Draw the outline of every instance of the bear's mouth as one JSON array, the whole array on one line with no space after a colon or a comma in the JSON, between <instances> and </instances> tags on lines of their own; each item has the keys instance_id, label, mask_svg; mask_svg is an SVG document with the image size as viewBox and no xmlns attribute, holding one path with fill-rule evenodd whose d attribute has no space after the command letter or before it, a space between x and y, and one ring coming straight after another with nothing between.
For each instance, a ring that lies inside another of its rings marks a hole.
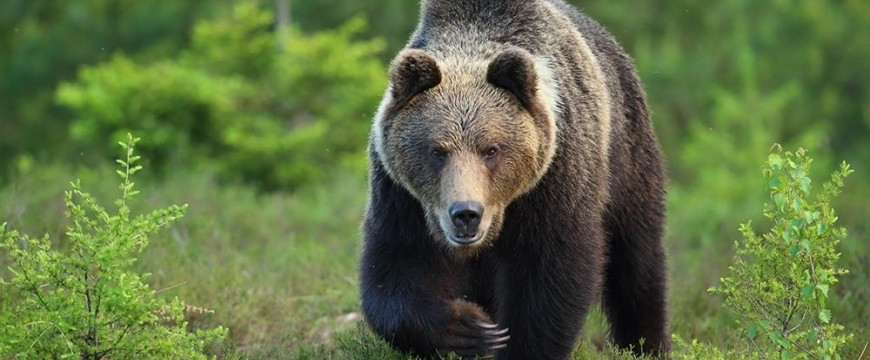
<instances>
[{"instance_id":1,"label":"bear's mouth","mask_svg":"<svg viewBox=\"0 0 870 360\"><path fill-rule=\"evenodd\" d=\"M484 232L480 231L475 233L463 233L461 232L448 234L448 240L452 243L457 246L467 246L472 245L480 241L483 238Z\"/></svg>"}]
</instances>

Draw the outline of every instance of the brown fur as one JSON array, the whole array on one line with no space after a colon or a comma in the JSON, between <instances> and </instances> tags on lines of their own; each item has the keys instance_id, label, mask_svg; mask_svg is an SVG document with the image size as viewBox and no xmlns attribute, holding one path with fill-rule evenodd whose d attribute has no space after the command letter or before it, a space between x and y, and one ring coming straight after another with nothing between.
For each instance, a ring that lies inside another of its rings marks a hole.
<instances>
[{"instance_id":1,"label":"brown fur","mask_svg":"<svg viewBox=\"0 0 870 360\"><path fill-rule=\"evenodd\" d=\"M472 247L450 247L456 256L470 256L498 235L504 210L515 197L532 187L545 171L546 157L550 140L546 139L547 127L542 131L536 124L547 123L547 119L536 120L535 116L544 117L540 110L533 112L524 109L522 103L502 89L494 87L485 80L490 63L482 62L461 66L448 59L437 70L442 81L438 86L419 93L403 107L391 105L390 121L383 123L383 157L393 170L392 174L423 202L432 235L437 238L444 238L439 224L445 220L437 216L444 213L451 202L473 200L481 202L486 209L483 222L489 230L485 239ZM410 50L400 55L394 63L393 69L408 68L407 62L420 62L418 50ZM412 83L409 79L396 78L403 75L394 71L393 94L407 92L400 85ZM441 164L430 155L435 150L445 151L448 156ZM497 148L498 155L491 159L485 159L484 153L491 148ZM429 57L426 62L441 63ZM441 177L441 182L431 181ZM450 245L445 238L443 245ZM534 168L527 164L538 164ZM409 78L418 76L410 73Z\"/></svg>"},{"instance_id":2,"label":"brown fur","mask_svg":"<svg viewBox=\"0 0 870 360\"><path fill-rule=\"evenodd\" d=\"M662 352L668 349L665 292L665 261L661 241L664 216L664 173L643 92L632 65L618 44L597 24L560 0L427 0L423 2L421 22L408 47L398 55L391 68L391 84L373 125L371 153L371 195L364 227L366 240L361 269L363 309L372 328L399 348L425 355L451 350L467 356L492 354L505 359L563 359L569 355L590 305L602 294L616 344L643 352ZM456 241L448 208L457 202L481 203L480 240L467 245ZM492 321L511 329L509 342L493 326Z\"/></svg>"}]
</instances>

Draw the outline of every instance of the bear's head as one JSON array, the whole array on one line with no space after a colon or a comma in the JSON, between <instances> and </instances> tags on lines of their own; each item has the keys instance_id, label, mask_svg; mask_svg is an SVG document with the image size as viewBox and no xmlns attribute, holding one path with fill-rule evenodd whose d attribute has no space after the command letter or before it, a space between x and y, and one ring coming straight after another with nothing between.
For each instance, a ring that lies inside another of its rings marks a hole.
<instances>
[{"instance_id":1,"label":"bear's head","mask_svg":"<svg viewBox=\"0 0 870 360\"><path fill-rule=\"evenodd\" d=\"M390 176L412 194L424 207L430 233L459 255L469 255L496 239L502 227L505 210L512 201L535 186L546 172L554 156L556 143L556 118L558 110L556 85L548 66L525 50L510 48L482 57L447 57L438 59L422 50L411 49L401 52L393 62L390 73L391 83L377 114L372 135L374 151Z\"/></svg>"}]
</instances>

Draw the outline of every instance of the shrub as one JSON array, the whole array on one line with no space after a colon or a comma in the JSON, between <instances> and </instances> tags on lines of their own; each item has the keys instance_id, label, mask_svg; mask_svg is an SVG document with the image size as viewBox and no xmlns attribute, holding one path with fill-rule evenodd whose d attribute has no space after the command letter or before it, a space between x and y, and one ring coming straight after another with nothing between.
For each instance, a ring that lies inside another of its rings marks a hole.
<instances>
[{"instance_id":1,"label":"shrub","mask_svg":"<svg viewBox=\"0 0 870 360\"><path fill-rule=\"evenodd\" d=\"M202 158L215 153L222 146L221 127L242 116L239 101L246 89L246 84L240 79L211 75L200 70L186 67L174 61L167 60L145 65L137 64L123 54L117 54L109 61L100 65L86 67L81 70L77 82L61 84L57 92L57 102L71 109L77 115L71 127L71 136L84 150L100 155L113 153L109 148L97 144L113 144L124 139L128 132L145 133L150 136L138 146L155 170L161 171L170 164Z\"/></svg>"},{"instance_id":2,"label":"shrub","mask_svg":"<svg viewBox=\"0 0 870 360\"><path fill-rule=\"evenodd\" d=\"M148 214L133 216L127 204L138 193L130 177L142 168L136 164L139 157L134 155L133 148L138 140L128 135L128 141L120 143L126 151L126 158L120 161L121 195L116 202L116 212L112 215L75 181L65 195L67 214L73 224L67 228L68 250L58 250L47 236L35 239L0 226L0 249L7 250L11 263L11 281L0 280L7 292L16 291L16 303L3 305L10 307L0 319L0 358L37 359L55 359L73 357L90 360L103 359L125 359L172 358L201 359L205 357L201 352L206 344L225 337L226 330L220 327L208 330L186 331L185 306L178 298L168 301L159 297L144 281L149 276L128 270L148 244L148 236L158 230L167 227L183 215L186 207L174 205Z\"/></svg>"},{"instance_id":3,"label":"shrub","mask_svg":"<svg viewBox=\"0 0 870 360\"><path fill-rule=\"evenodd\" d=\"M826 304L832 287L847 270L836 267L840 254L836 249L837 245L845 236L845 229L836 225L837 216L829 204L839 193L845 179L852 171L845 162L832 176L831 181L823 185L822 191L815 196L811 196L812 184L809 175L811 160L802 148L794 152L782 153L778 150L770 154L764 173L770 192L771 202L765 204L764 214L773 224L769 232L759 235L754 232L749 222L740 226L743 242L735 242L736 256L726 275L711 291L725 296L725 305L740 315L739 321L753 347L755 355L768 358L839 359L838 351L851 337L834 319Z\"/></svg>"},{"instance_id":4,"label":"shrub","mask_svg":"<svg viewBox=\"0 0 870 360\"><path fill-rule=\"evenodd\" d=\"M75 114L71 132L80 147L98 154L109 153L92 145L107 143L107 139L119 140L128 132L150 134L141 147L157 171L172 166L207 163L215 165L224 179L237 179L256 184L265 189L293 188L325 178L337 168L350 168L363 175L365 169L365 148L371 118L387 82L383 64L378 57L385 44L380 40L355 40L367 26L365 20L357 18L336 29L308 35L292 28L283 30L287 36L278 37L271 28L272 15L249 0L238 3L229 16L201 22L195 28L190 48L177 58L139 65L120 53L108 62L83 69L75 82L62 84L57 91L57 101ZM278 38L286 39L279 52Z\"/></svg>"},{"instance_id":5,"label":"shrub","mask_svg":"<svg viewBox=\"0 0 870 360\"><path fill-rule=\"evenodd\" d=\"M709 344L693 339L690 343L674 333L672 337L673 348L672 353L673 360L692 360L696 359L715 360L738 359L743 357L739 353L731 352L726 352Z\"/></svg>"},{"instance_id":6,"label":"shrub","mask_svg":"<svg viewBox=\"0 0 870 360\"><path fill-rule=\"evenodd\" d=\"M276 42L273 30L273 15L268 11L263 11L255 1L241 1L234 5L229 15L199 22L194 26L190 49L181 55L182 62L192 67L207 69L210 73L223 74L237 74L252 79L258 79L269 75L275 60Z\"/></svg>"},{"instance_id":7,"label":"shrub","mask_svg":"<svg viewBox=\"0 0 870 360\"><path fill-rule=\"evenodd\" d=\"M366 22L361 18L355 18L336 29L307 36L295 29L289 29L284 52L278 53L270 77L263 80L261 87L266 100L262 107L268 108L269 114L247 122L235 122L225 129L227 145L233 150L226 159L227 169L244 174L248 180L261 179L266 187L284 187L319 181L335 167L350 168L363 175L366 168L365 148L372 117L387 83L384 66L377 57L384 45L381 40L357 41L352 40L366 28Z\"/></svg>"},{"instance_id":8,"label":"shrub","mask_svg":"<svg viewBox=\"0 0 870 360\"><path fill-rule=\"evenodd\" d=\"M367 25L363 18L355 18L338 28L306 36L295 28L286 29L284 51L269 51L272 66L261 77L249 78L256 84L257 96L244 101L252 110L246 120L228 123L222 130L227 152L221 159L221 169L225 177L237 177L265 188L292 188L322 180L337 168L349 168L363 175L366 167L365 149L372 116L387 82L383 64L377 57L385 45L381 40L354 41ZM209 38L195 39L198 49L224 49L224 56L216 56L214 50L202 57L194 50L185 59L220 72L242 67L210 62L212 58L227 58L235 55L229 52L236 45L224 46L223 42L207 45L210 40L239 38L246 42L261 43L264 37L274 44L279 40L274 33L240 29L238 24L256 24L256 22L237 20L218 20L207 26ZM247 11L237 11L235 16L258 16ZM233 32L244 32L250 36L229 36Z\"/></svg>"}]
</instances>

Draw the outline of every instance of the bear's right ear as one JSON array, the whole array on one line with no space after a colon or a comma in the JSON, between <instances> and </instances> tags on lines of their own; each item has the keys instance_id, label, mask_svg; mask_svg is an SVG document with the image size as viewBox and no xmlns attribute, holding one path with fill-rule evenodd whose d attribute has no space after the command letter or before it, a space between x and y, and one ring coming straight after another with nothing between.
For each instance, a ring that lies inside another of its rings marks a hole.
<instances>
[{"instance_id":1,"label":"bear's right ear","mask_svg":"<svg viewBox=\"0 0 870 360\"><path fill-rule=\"evenodd\" d=\"M392 63L390 72L391 82L392 109L397 110L403 107L415 96L424 91L434 87L441 83L442 77L441 72L435 60L424 52L416 49L403 50Z\"/></svg>"},{"instance_id":2,"label":"bear's right ear","mask_svg":"<svg viewBox=\"0 0 870 360\"><path fill-rule=\"evenodd\" d=\"M538 76L534 65L531 59L524 52L517 50L507 50L496 57L489 65L487 76L487 80L490 84L503 89L514 95L523 106L530 107L538 89Z\"/></svg>"}]
</instances>

